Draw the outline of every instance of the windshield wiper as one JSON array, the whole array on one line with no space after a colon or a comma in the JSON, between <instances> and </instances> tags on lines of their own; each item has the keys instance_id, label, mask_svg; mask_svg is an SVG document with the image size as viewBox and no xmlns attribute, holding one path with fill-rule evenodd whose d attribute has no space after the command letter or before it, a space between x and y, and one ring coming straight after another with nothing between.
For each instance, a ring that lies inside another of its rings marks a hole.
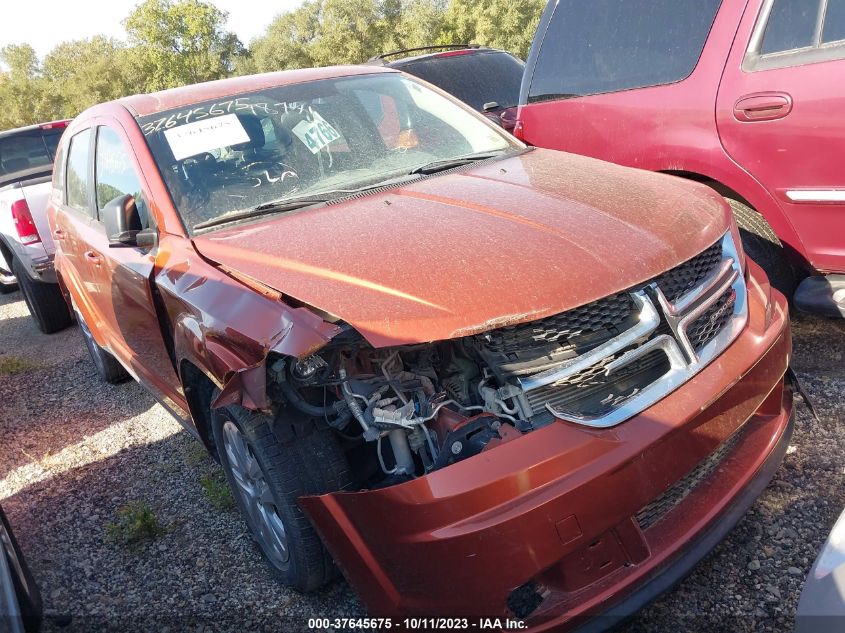
<instances>
[{"instance_id":1,"label":"windshield wiper","mask_svg":"<svg viewBox=\"0 0 845 633\"><path fill-rule=\"evenodd\" d=\"M208 228L232 222L240 221L264 215L295 210L328 202L337 199L341 199L372 190L397 185L416 180L412 173L404 175L375 183L371 185L353 189L340 189L325 191L296 198L285 198L260 204L250 209L207 220L194 225L194 230Z\"/></svg>"},{"instance_id":2,"label":"windshield wiper","mask_svg":"<svg viewBox=\"0 0 845 633\"><path fill-rule=\"evenodd\" d=\"M295 210L323 203L331 199L322 195L320 196L310 196L298 198L278 200L260 204L250 209L222 216L201 222L193 226L194 230L208 228L220 225L244 220L269 214Z\"/></svg>"},{"instance_id":3,"label":"windshield wiper","mask_svg":"<svg viewBox=\"0 0 845 633\"><path fill-rule=\"evenodd\" d=\"M502 155L505 151L498 151L494 152L486 152L467 155L453 158L434 161L423 165L412 170L409 174L420 174L425 175L432 174L443 171L466 164L496 157Z\"/></svg>"}]
</instances>

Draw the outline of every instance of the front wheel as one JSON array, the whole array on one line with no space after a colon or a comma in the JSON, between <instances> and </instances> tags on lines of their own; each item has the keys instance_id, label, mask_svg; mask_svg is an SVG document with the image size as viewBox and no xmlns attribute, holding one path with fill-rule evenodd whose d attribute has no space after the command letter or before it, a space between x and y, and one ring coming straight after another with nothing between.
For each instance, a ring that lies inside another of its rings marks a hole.
<instances>
[{"instance_id":1,"label":"front wheel","mask_svg":"<svg viewBox=\"0 0 845 633\"><path fill-rule=\"evenodd\" d=\"M313 527L298 505L297 499L303 495L320 494L338 491L350 485L351 480L345 457L331 431L313 428L309 434L281 443L272 431L270 419L263 414L234 405L215 409L212 413L214 438L225 473L240 510L248 525L256 542L275 576L285 584L303 591L311 591L319 588L338 574L330 556Z\"/></svg>"}]
</instances>

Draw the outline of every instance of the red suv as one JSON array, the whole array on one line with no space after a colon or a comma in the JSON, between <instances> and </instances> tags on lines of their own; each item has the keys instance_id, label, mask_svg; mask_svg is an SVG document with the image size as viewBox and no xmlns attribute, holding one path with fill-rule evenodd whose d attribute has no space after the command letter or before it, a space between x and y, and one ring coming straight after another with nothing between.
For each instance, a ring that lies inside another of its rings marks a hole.
<instances>
[{"instance_id":1,"label":"red suv","mask_svg":"<svg viewBox=\"0 0 845 633\"><path fill-rule=\"evenodd\" d=\"M845 317L845 128L840 121L845 98L845 0L653 0L636 2L556 0L547 5L533 42L521 90L517 135L535 145L583 154L627 165L672 174L708 184L729 199L743 233L744 248L766 270L774 285L789 294L804 271L814 274L802 282L794 298L799 307Z\"/></svg>"}]
</instances>

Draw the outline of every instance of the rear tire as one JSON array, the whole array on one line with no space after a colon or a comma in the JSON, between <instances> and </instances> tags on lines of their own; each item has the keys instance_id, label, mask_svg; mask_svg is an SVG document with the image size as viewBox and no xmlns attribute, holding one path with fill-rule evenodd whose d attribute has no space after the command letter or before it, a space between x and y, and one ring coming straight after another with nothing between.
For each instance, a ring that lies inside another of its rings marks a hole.
<instances>
[{"instance_id":1,"label":"rear tire","mask_svg":"<svg viewBox=\"0 0 845 633\"><path fill-rule=\"evenodd\" d=\"M41 331L46 334L54 333L68 327L72 322L71 314L65 301L58 284L47 283L33 280L26 271L18 259L14 259L12 264L13 270L30 313Z\"/></svg>"},{"instance_id":2,"label":"rear tire","mask_svg":"<svg viewBox=\"0 0 845 633\"><path fill-rule=\"evenodd\" d=\"M797 285L797 278L795 270L787 258L783 245L770 225L756 210L734 199L726 198L731 207L741 234L743 248L746 254L765 271L772 286L782 292L790 301Z\"/></svg>"},{"instance_id":3,"label":"rear tire","mask_svg":"<svg viewBox=\"0 0 845 633\"><path fill-rule=\"evenodd\" d=\"M6 284L0 283L0 294L8 294L18 290L18 285L14 283L10 284Z\"/></svg>"},{"instance_id":4,"label":"rear tire","mask_svg":"<svg viewBox=\"0 0 845 633\"><path fill-rule=\"evenodd\" d=\"M269 417L260 413L233 405L212 410L212 423L215 443L228 481L239 508L274 575L282 582L301 591L316 590L337 576L337 569L313 527L298 505L297 499L302 496L336 492L352 484L346 459L331 431L312 428L307 435L294 437L283 443L274 435Z\"/></svg>"},{"instance_id":5,"label":"rear tire","mask_svg":"<svg viewBox=\"0 0 845 633\"><path fill-rule=\"evenodd\" d=\"M77 311L77 319L87 348L99 375L104 381L110 384L117 384L125 381L131 377L121 364L107 351L98 345L81 315Z\"/></svg>"}]
</instances>

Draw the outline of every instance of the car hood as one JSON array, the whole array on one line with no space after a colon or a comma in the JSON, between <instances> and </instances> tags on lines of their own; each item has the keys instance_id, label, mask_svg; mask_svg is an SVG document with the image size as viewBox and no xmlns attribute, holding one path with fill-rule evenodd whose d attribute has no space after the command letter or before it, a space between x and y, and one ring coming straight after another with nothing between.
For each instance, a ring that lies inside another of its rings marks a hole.
<instances>
[{"instance_id":1,"label":"car hood","mask_svg":"<svg viewBox=\"0 0 845 633\"><path fill-rule=\"evenodd\" d=\"M556 314L641 283L694 256L719 238L729 227L730 209L713 190L680 179L618 166L589 158L536 148L515 156L428 178L390 190L214 232L194 238L195 247L205 257L348 322L376 347L453 338Z\"/></svg>"}]
</instances>

